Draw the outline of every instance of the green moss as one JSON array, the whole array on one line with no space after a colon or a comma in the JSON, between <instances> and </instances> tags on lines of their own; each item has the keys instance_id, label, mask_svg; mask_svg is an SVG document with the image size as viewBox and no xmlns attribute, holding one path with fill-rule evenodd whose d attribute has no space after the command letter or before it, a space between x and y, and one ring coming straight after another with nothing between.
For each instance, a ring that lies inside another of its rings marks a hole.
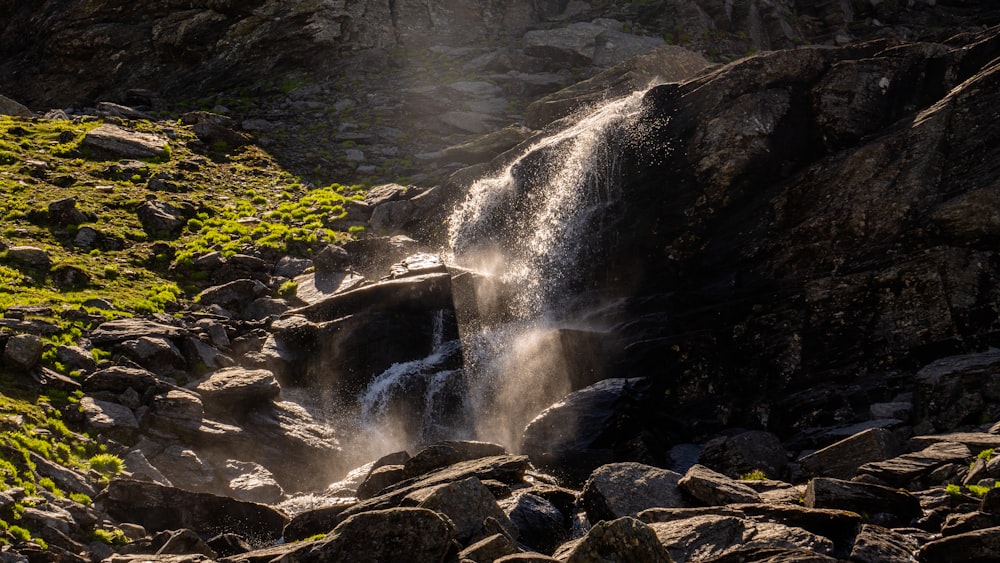
<instances>
[{"instance_id":1,"label":"green moss","mask_svg":"<svg viewBox=\"0 0 1000 563\"><path fill-rule=\"evenodd\" d=\"M121 473L124 469L124 464L122 460L113 454L102 453L92 456L89 460L89 464L90 468L107 477L112 477Z\"/></svg>"}]
</instances>

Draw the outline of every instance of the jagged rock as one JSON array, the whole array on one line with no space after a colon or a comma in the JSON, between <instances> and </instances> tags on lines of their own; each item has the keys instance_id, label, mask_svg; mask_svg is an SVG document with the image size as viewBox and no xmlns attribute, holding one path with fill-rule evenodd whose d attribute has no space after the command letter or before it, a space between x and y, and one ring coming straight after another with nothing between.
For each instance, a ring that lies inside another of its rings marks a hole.
<instances>
[{"instance_id":1,"label":"jagged rock","mask_svg":"<svg viewBox=\"0 0 1000 563\"><path fill-rule=\"evenodd\" d=\"M259 281L250 279L242 279L209 288L202 291L195 299L204 306L217 305L234 312L239 312L258 297L264 294L267 289L265 285Z\"/></svg>"},{"instance_id":2,"label":"jagged rock","mask_svg":"<svg viewBox=\"0 0 1000 563\"><path fill-rule=\"evenodd\" d=\"M222 480L228 480L229 495L239 500L272 505L283 499L285 495L283 489L276 481L272 473L260 465L255 463L235 460L227 460L220 472Z\"/></svg>"},{"instance_id":3,"label":"jagged rock","mask_svg":"<svg viewBox=\"0 0 1000 563\"><path fill-rule=\"evenodd\" d=\"M363 500L370 498L377 495L386 488L402 481L406 478L405 469L403 465L391 465L391 464L373 468L371 472L358 487L356 494L358 499Z\"/></svg>"},{"instance_id":4,"label":"jagged rock","mask_svg":"<svg viewBox=\"0 0 1000 563\"><path fill-rule=\"evenodd\" d=\"M795 528L773 523L759 523L731 516L703 515L665 523L649 524L676 563L681 563L718 557L735 551L756 548L806 549L822 555L832 555L834 545L829 539Z\"/></svg>"},{"instance_id":5,"label":"jagged rock","mask_svg":"<svg viewBox=\"0 0 1000 563\"><path fill-rule=\"evenodd\" d=\"M588 479L581 493L581 503L591 524L604 520L612 520L626 516L634 516L646 509L657 507L681 507L686 505L677 483L682 476L675 472L641 464L628 462L604 465L595 470Z\"/></svg>"},{"instance_id":6,"label":"jagged rock","mask_svg":"<svg viewBox=\"0 0 1000 563\"><path fill-rule=\"evenodd\" d=\"M31 334L20 334L12 336L8 339L3 350L3 357L4 365L14 370L27 371L36 365L41 358L43 351L43 344L42 340L39 336Z\"/></svg>"},{"instance_id":7,"label":"jagged rock","mask_svg":"<svg viewBox=\"0 0 1000 563\"><path fill-rule=\"evenodd\" d=\"M184 328L173 326L150 320L137 318L124 318L104 322L90 333L90 339L96 345L113 344L132 339L143 337L160 337L172 339L188 336L189 332Z\"/></svg>"},{"instance_id":8,"label":"jagged rock","mask_svg":"<svg viewBox=\"0 0 1000 563\"><path fill-rule=\"evenodd\" d=\"M327 273L342 272L350 267L351 263L351 256L344 248L334 245L327 245L314 254L313 259L313 263L317 273Z\"/></svg>"},{"instance_id":9,"label":"jagged rock","mask_svg":"<svg viewBox=\"0 0 1000 563\"><path fill-rule=\"evenodd\" d=\"M166 486L173 486L169 479L162 474L159 470L151 464L142 451L138 449L135 449L126 454L122 459L128 475L131 479L142 481L147 481Z\"/></svg>"},{"instance_id":10,"label":"jagged rock","mask_svg":"<svg viewBox=\"0 0 1000 563\"><path fill-rule=\"evenodd\" d=\"M200 140L215 150L227 151L239 148L251 143L253 139L248 135L237 130L238 126L234 120L223 115L202 111L186 112L181 117L181 122L192 126L193 131Z\"/></svg>"},{"instance_id":11,"label":"jagged rock","mask_svg":"<svg viewBox=\"0 0 1000 563\"><path fill-rule=\"evenodd\" d=\"M421 250L420 244L412 238L402 235L375 237L355 240L346 242L342 247L353 257L352 267L356 268L367 277L378 279L390 265L397 262L405 257Z\"/></svg>"},{"instance_id":12,"label":"jagged rock","mask_svg":"<svg viewBox=\"0 0 1000 563\"><path fill-rule=\"evenodd\" d=\"M452 546L454 528L448 519L432 511L420 508L396 508L384 510L378 510L354 515L344 521L300 559L304 562L341 561L389 561L405 553L407 560L416 563L436 563L442 561Z\"/></svg>"},{"instance_id":13,"label":"jagged rock","mask_svg":"<svg viewBox=\"0 0 1000 563\"><path fill-rule=\"evenodd\" d=\"M47 271L51 268L52 264L51 258L46 250L31 246L15 246L7 248L6 259L15 263L40 270Z\"/></svg>"},{"instance_id":14,"label":"jagged rock","mask_svg":"<svg viewBox=\"0 0 1000 563\"><path fill-rule=\"evenodd\" d=\"M671 558L654 531L647 525L631 517L624 517L611 521L602 521L591 528L583 538L563 545L555 555L556 559L570 563L595 563L601 561L630 561L654 563L670 563L677 560Z\"/></svg>"},{"instance_id":15,"label":"jagged rock","mask_svg":"<svg viewBox=\"0 0 1000 563\"><path fill-rule=\"evenodd\" d=\"M52 479L58 487L64 491L82 493L91 497L96 496L97 492L94 488L87 480L85 476L69 468L56 464L33 452L29 452L29 456L31 460L35 465L35 470L38 475Z\"/></svg>"},{"instance_id":16,"label":"jagged rock","mask_svg":"<svg viewBox=\"0 0 1000 563\"><path fill-rule=\"evenodd\" d=\"M459 553L459 560L468 560L477 563L493 563L498 559L505 556L520 553L520 550L512 539L506 535L498 533L482 539L468 546Z\"/></svg>"},{"instance_id":17,"label":"jagged rock","mask_svg":"<svg viewBox=\"0 0 1000 563\"><path fill-rule=\"evenodd\" d=\"M917 551L918 545L913 539L892 530L869 524L864 524L858 534L850 554L850 560L859 563L917 563L917 559L912 555Z\"/></svg>"},{"instance_id":18,"label":"jagged rock","mask_svg":"<svg viewBox=\"0 0 1000 563\"><path fill-rule=\"evenodd\" d=\"M185 358L177 347L170 339L162 337L144 336L134 340L127 340L119 343L119 347L123 350L138 364L155 372L169 373L170 368L181 368L186 365Z\"/></svg>"},{"instance_id":19,"label":"jagged rock","mask_svg":"<svg viewBox=\"0 0 1000 563\"><path fill-rule=\"evenodd\" d=\"M83 389L89 393L105 391L120 394L131 388L139 393L143 394L149 389L157 388L166 389L154 373L141 368L125 366L112 366L107 368L96 371L85 378L82 385Z\"/></svg>"},{"instance_id":20,"label":"jagged rock","mask_svg":"<svg viewBox=\"0 0 1000 563\"><path fill-rule=\"evenodd\" d=\"M280 393L280 386L272 373L267 370L253 370L236 367L229 367L217 371L188 386L198 394L206 406L224 411L241 412L276 399Z\"/></svg>"},{"instance_id":21,"label":"jagged rock","mask_svg":"<svg viewBox=\"0 0 1000 563\"><path fill-rule=\"evenodd\" d=\"M181 554L185 555L196 554L200 554L210 558L217 558L217 553L195 532L188 529L182 529L169 532L169 536L160 548L156 552L157 555L174 554Z\"/></svg>"},{"instance_id":22,"label":"jagged rock","mask_svg":"<svg viewBox=\"0 0 1000 563\"><path fill-rule=\"evenodd\" d=\"M150 483L125 479L114 479L98 498L110 515L121 520L138 523L150 531L189 528L200 533L208 533L222 529L247 537L253 537L265 541L277 539L288 520L284 514L267 506L239 501L204 493L197 493Z\"/></svg>"},{"instance_id":23,"label":"jagged rock","mask_svg":"<svg viewBox=\"0 0 1000 563\"><path fill-rule=\"evenodd\" d=\"M655 424L647 418L656 414L643 409L649 382L641 378L627 379L605 379L568 395L542 412L526 426L520 447L538 467L565 475L578 482L582 482L599 466L618 461L622 458L645 462L656 462L638 450L644 449L641 436L644 426Z\"/></svg>"},{"instance_id":24,"label":"jagged rock","mask_svg":"<svg viewBox=\"0 0 1000 563\"><path fill-rule=\"evenodd\" d=\"M352 500L343 498L341 501L330 505L305 511L293 517L283 531L283 538L288 542L296 542L315 535L327 533L334 529L341 520L339 517L342 512L356 503Z\"/></svg>"},{"instance_id":25,"label":"jagged rock","mask_svg":"<svg viewBox=\"0 0 1000 563\"><path fill-rule=\"evenodd\" d=\"M341 271L325 273L319 272L303 274L295 278L296 286L295 298L307 304L314 304L332 295L349 291L360 287L366 283L366 279L354 273Z\"/></svg>"},{"instance_id":26,"label":"jagged rock","mask_svg":"<svg viewBox=\"0 0 1000 563\"><path fill-rule=\"evenodd\" d=\"M720 473L715 472L702 465L696 464L690 468L687 472L677 483L679 488L698 500L709 505L722 505L738 503L755 503L761 501L758 493L749 487Z\"/></svg>"},{"instance_id":27,"label":"jagged rock","mask_svg":"<svg viewBox=\"0 0 1000 563\"><path fill-rule=\"evenodd\" d=\"M450 276L446 274L431 274L386 281L334 295L312 305L291 311L290 314L298 314L314 321L331 320L349 314L389 311L397 312L451 309L450 284Z\"/></svg>"},{"instance_id":28,"label":"jagged rock","mask_svg":"<svg viewBox=\"0 0 1000 563\"><path fill-rule=\"evenodd\" d=\"M418 478L402 482L387 489L377 496L361 502L345 511L344 517L369 510L377 510L397 506L404 498L417 491L473 477L483 482L494 480L509 484L521 482L528 465L528 457L503 455L483 458L460 462Z\"/></svg>"},{"instance_id":29,"label":"jagged rock","mask_svg":"<svg viewBox=\"0 0 1000 563\"><path fill-rule=\"evenodd\" d=\"M27 107L20 103L7 97L0 95L0 115L6 115L29 119L35 116Z\"/></svg>"},{"instance_id":30,"label":"jagged rock","mask_svg":"<svg viewBox=\"0 0 1000 563\"><path fill-rule=\"evenodd\" d=\"M215 468L196 452L182 444L175 444L167 447L152 458L151 462L166 478L168 483L175 483L185 489L193 491L207 491L215 485L216 481ZM154 479L153 483L162 484Z\"/></svg>"},{"instance_id":31,"label":"jagged rock","mask_svg":"<svg viewBox=\"0 0 1000 563\"><path fill-rule=\"evenodd\" d=\"M274 275L289 278L294 278L300 275L313 265L313 261L306 258L298 258L290 256L284 256L275 264L274 271Z\"/></svg>"},{"instance_id":32,"label":"jagged rock","mask_svg":"<svg viewBox=\"0 0 1000 563\"><path fill-rule=\"evenodd\" d=\"M80 402L86 424L95 431L126 443L131 441L139 430L139 424L132 410L127 407L111 402L98 400L88 397L83 397Z\"/></svg>"},{"instance_id":33,"label":"jagged rock","mask_svg":"<svg viewBox=\"0 0 1000 563\"><path fill-rule=\"evenodd\" d=\"M517 530L498 505L493 495L475 476L469 478L447 484L429 491L418 491L407 498L411 501L419 501L418 506L447 516L455 527L454 532L456 539L465 546L483 536L484 523L489 517L497 520L509 533L513 534Z\"/></svg>"},{"instance_id":34,"label":"jagged rock","mask_svg":"<svg viewBox=\"0 0 1000 563\"><path fill-rule=\"evenodd\" d=\"M49 220L58 225L77 225L87 221L88 217L76 207L77 201L75 197L70 197L50 202L48 208Z\"/></svg>"},{"instance_id":35,"label":"jagged rock","mask_svg":"<svg viewBox=\"0 0 1000 563\"><path fill-rule=\"evenodd\" d=\"M807 475L831 477L841 479L850 479L863 464L882 461L899 455L900 446L897 438L889 431L880 427L863 431L800 458L799 462Z\"/></svg>"},{"instance_id":36,"label":"jagged rock","mask_svg":"<svg viewBox=\"0 0 1000 563\"><path fill-rule=\"evenodd\" d=\"M523 493L515 496L512 500L505 503L505 511L509 520L513 525L517 532L516 536L520 542L541 553L550 554L562 543L570 537L569 519L554 504L539 496L529 493Z\"/></svg>"},{"instance_id":37,"label":"jagged rock","mask_svg":"<svg viewBox=\"0 0 1000 563\"><path fill-rule=\"evenodd\" d=\"M924 477L937 468L949 463L958 462L963 463L974 455L965 444L957 443L941 442L930 446L920 451L902 455L888 460L868 463L859 468L860 473L871 475L892 486L921 488L917 484Z\"/></svg>"},{"instance_id":38,"label":"jagged rock","mask_svg":"<svg viewBox=\"0 0 1000 563\"><path fill-rule=\"evenodd\" d=\"M1000 435L983 432L957 432L952 433L933 435L926 435L916 436L910 439L909 443L911 447L921 448L925 448L937 443L947 442L964 444L974 452L979 452L986 449L991 449L1000 448Z\"/></svg>"},{"instance_id":39,"label":"jagged rock","mask_svg":"<svg viewBox=\"0 0 1000 563\"><path fill-rule=\"evenodd\" d=\"M812 479L808 484L804 498L805 506L812 508L827 508L848 510L861 514L869 514L873 519L877 515L882 515L881 519L890 523L908 524L923 514L919 501L914 496L905 491L873 484L845 481L821 477Z\"/></svg>"},{"instance_id":40,"label":"jagged rock","mask_svg":"<svg viewBox=\"0 0 1000 563\"><path fill-rule=\"evenodd\" d=\"M736 435L716 438L706 443L700 455L699 463L735 479L754 470L760 470L770 477L778 477L787 465L787 454L778 437L771 433L760 431L747 431Z\"/></svg>"},{"instance_id":41,"label":"jagged rock","mask_svg":"<svg viewBox=\"0 0 1000 563\"><path fill-rule=\"evenodd\" d=\"M524 141L530 134L530 129L520 125L512 125L448 148L442 151L442 160L460 162L466 164L474 164L488 161Z\"/></svg>"},{"instance_id":42,"label":"jagged rock","mask_svg":"<svg viewBox=\"0 0 1000 563\"><path fill-rule=\"evenodd\" d=\"M236 534L230 533L223 533L209 539L206 543L219 557L226 557L250 552L252 548L243 538Z\"/></svg>"},{"instance_id":43,"label":"jagged rock","mask_svg":"<svg viewBox=\"0 0 1000 563\"><path fill-rule=\"evenodd\" d=\"M992 349L984 353L948 357L937 360L921 369L916 375L914 398L914 414L917 420L927 420L939 432L953 431L966 423L977 424L989 409L989 405L1000 402L1000 389L989 375L1000 371L1000 350Z\"/></svg>"},{"instance_id":44,"label":"jagged rock","mask_svg":"<svg viewBox=\"0 0 1000 563\"><path fill-rule=\"evenodd\" d=\"M80 145L82 150L89 151L96 156L109 159L118 158L136 159L161 157L166 154L167 146L167 140L157 135L128 130L111 124L103 124L87 133Z\"/></svg>"},{"instance_id":45,"label":"jagged rock","mask_svg":"<svg viewBox=\"0 0 1000 563\"><path fill-rule=\"evenodd\" d=\"M976 563L985 563L995 560L996 554L1000 548L1000 528L993 527L956 535L932 541L922 546L917 552L917 559L922 563L942 563L954 561L958 555L963 562Z\"/></svg>"}]
</instances>

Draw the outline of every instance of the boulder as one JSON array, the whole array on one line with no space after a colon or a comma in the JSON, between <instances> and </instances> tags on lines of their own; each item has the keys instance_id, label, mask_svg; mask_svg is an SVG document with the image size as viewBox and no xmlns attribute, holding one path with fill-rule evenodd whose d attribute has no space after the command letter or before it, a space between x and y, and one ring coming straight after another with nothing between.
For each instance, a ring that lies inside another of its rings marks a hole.
<instances>
[{"instance_id":1,"label":"boulder","mask_svg":"<svg viewBox=\"0 0 1000 563\"><path fill-rule=\"evenodd\" d=\"M342 272L348 269L351 265L351 256L344 248L334 245L326 245L314 254L312 262L317 273L327 273Z\"/></svg>"},{"instance_id":2,"label":"boulder","mask_svg":"<svg viewBox=\"0 0 1000 563\"><path fill-rule=\"evenodd\" d=\"M119 394L124 393L127 389L131 389L143 395L150 389L167 390L167 385L159 380L153 373L141 368L125 366L113 366L96 371L89 375L83 380L82 387L87 393L108 392Z\"/></svg>"},{"instance_id":3,"label":"boulder","mask_svg":"<svg viewBox=\"0 0 1000 563\"><path fill-rule=\"evenodd\" d=\"M630 561L654 563L684 563L672 558L652 528L631 517L624 517L609 521L602 521L591 528L583 538L563 545L554 556L559 560L568 563L589 563L601 561Z\"/></svg>"},{"instance_id":4,"label":"boulder","mask_svg":"<svg viewBox=\"0 0 1000 563\"><path fill-rule=\"evenodd\" d=\"M395 508L355 514L338 525L326 538L319 542L299 559L305 563L331 561L355 562L368 561L391 561L405 554L406 559L414 563L440 563L452 547L454 528L447 518L432 511L421 508Z\"/></svg>"},{"instance_id":5,"label":"boulder","mask_svg":"<svg viewBox=\"0 0 1000 563\"><path fill-rule=\"evenodd\" d=\"M151 320L138 318L124 318L109 321L102 323L90 333L90 339L96 345L115 344L126 340L135 339L145 336L152 337L161 337L173 339L189 336L189 332L183 328Z\"/></svg>"},{"instance_id":6,"label":"boulder","mask_svg":"<svg viewBox=\"0 0 1000 563\"><path fill-rule=\"evenodd\" d=\"M3 350L3 357L4 365L10 369L22 371L27 371L34 367L40 360L43 352L43 341L39 336L31 334L20 334L12 336L8 339Z\"/></svg>"},{"instance_id":7,"label":"boulder","mask_svg":"<svg viewBox=\"0 0 1000 563\"><path fill-rule=\"evenodd\" d=\"M955 561L957 555L963 562L974 563L987 563L996 559L996 554L1000 548L1000 528L992 527L960 534L932 541L922 546L917 552L917 559L922 563L942 563Z\"/></svg>"},{"instance_id":8,"label":"boulder","mask_svg":"<svg viewBox=\"0 0 1000 563\"><path fill-rule=\"evenodd\" d=\"M857 563L883 563L889 561L901 563L918 563L913 554L917 552L918 543L912 538L892 530L869 524L864 524L857 536L850 553L850 560Z\"/></svg>"},{"instance_id":9,"label":"boulder","mask_svg":"<svg viewBox=\"0 0 1000 563\"><path fill-rule=\"evenodd\" d=\"M800 458L799 462L807 475L830 477L841 479L850 479L862 465L891 458L899 454L900 446L896 437L888 430L881 428L873 428L858 433Z\"/></svg>"},{"instance_id":10,"label":"boulder","mask_svg":"<svg viewBox=\"0 0 1000 563\"><path fill-rule=\"evenodd\" d=\"M228 487L230 491L227 495L233 498L250 502L273 505L282 500L285 495L283 489L277 482L271 472L264 467L256 463L233 460L227 460L220 472L222 480L228 480Z\"/></svg>"},{"instance_id":11,"label":"boulder","mask_svg":"<svg viewBox=\"0 0 1000 563\"><path fill-rule=\"evenodd\" d=\"M6 259L16 264L38 269L44 271L48 271L52 264L51 258L47 252L41 248L30 246L12 246L7 249Z\"/></svg>"},{"instance_id":12,"label":"boulder","mask_svg":"<svg viewBox=\"0 0 1000 563\"><path fill-rule=\"evenodd\" d=\"M49 202L48 209L49 220L55 224L63 226L76 225L87 221L88 217L76 207L77 201L75 197L69 197Z\"/></svg>"},{"instance_id":13,"label":"boulder","mask_svg":"<svg viewBox=\"0 0 1000 563\"><path fill-rule=\"evenodd\" d=\"M505 556L520 553L520 550L514 541L506 535L498 533L482 539L468 546L459 553L459 560L465 560L472 561L476 563L493 563L498 559Z\"/></svg>"},{"instance_id":14,"label":"boulder","mask_svg":"<svg viewBox=\"0 0 1000 563\"><path fill-rule=\"evenodd\" d=\"M238 131L238 125L235 120L224 115L203 111L186 112L181 117L181 122L187 125L191 125L194 132L198 139L214 150L224 152L240 148L252 142L252 137L245 133Z\"/></svg>"},{"instance_id":15,"label":"boulder","mask_svg":"<svg viewBox=\"0 0 1000 563\"><path fill-rule=\"evenodd\" d=\"M5 115L28 119L29 119L35 116L27 107L20 103L7 97L0 95L0 115Z\"/></svg>"},{"instance_id":16,"label":"boulder","mask_svg":"<svg viewBox=\"0 0 1000 563\"><path fill-rule=\"evenodd\" d=\"M470 477L460 481L456 481L428 491L415 493L407 499L419 500L419 507L429 509L448 517L454 525L455 538L465 546L484 536L484 523L489 518L493 518L503 526L510 534L514 534L517 530L497 503L494 497L478 478Z\"/></svg>"},{"instance_id":17,"label":"boulder","mask_svg":"<svg viewBox=\"0 0 1000 563\"><path fill-rule=\"evenodd\" d=\"M110 159L123 158L131 159L154 158L160 157L166 154L168 144L166 139L157 135L129 130L112 124L103 124L89 131L84 138L80 145L81 149L97 157Z\"/></svg>"},{"instance_id":18,"label":"boulder","mask_svg":"<svg viewBox=\"0 0 1000 563\"><path fill-rule=\"evenodd\" d=\"M142 481L147 481L167 486L173 486L169 479L162 474L156 467L152 465L141 450L137 449L133 449L126 454L122 459L126 469L126 475L132 479Z\"/></svg>"},{"instance_id":19,"label":"boulder","mask_svg":"<svg viewBox=\"0 0 1000 563\"><path fill-rule=\"evenodd\" d=\"M154 336L144 336L137 339L124 341L118 344L121 349L138 364L152 371L166 375L171 375L174 369L186 367L185 357L173 342L167 338Z\"/></svg>"},{"instance_id":20,"label":"boulder","mask_svg":"<svg viewBox=\"0 0 1000 563\"><path fill-rule=\"evenodd\" d=\"M319 534L326 534L333 530L341 520L339 517L342 512L354 504L354 500L346 499L340 499L340 501L329 505L304 511L294 516L283 531L283 537L286 542L297 542Z\"/></svg>"},{"instance_id":21,"label":"boulder","mask_svg":"<svg viewBox=\"0 0 1000 563\"><path fill-rule=\"evenodd\" d=\"M347 315L362 312L406 312L451 309L450 274L439 273L386 281L330 296L316 303L289 312L289 314L301 315L312 321L332 320Z\"/></svg>"},{"instance_id":22,"label":"boulder","mask_svg":"<svg viewBox=\"0 0 1000 563\"><path fill-rule=\"evenodd\" d=\"M267 291L266 286L259 281L250 279L241 279L220 285L209 287L197 295L195 300L205 306L217 305L228 310L239 313L249 304Z\"/></svg>"},{"instance_id":23,"label":"boulder","mask_svg":"<svg viewBox=\"0 0 1000 563\"><path fill-rule=\"evenodd\" d=\"M517 531L516 536L521 543L536 551L550 555L558 546L570 538L569 518L558 509L554 504L539 496L529 493L523 493L515 496L512 500L507 502L505 510L507 516Z\"/></svg>"},{"instance_id":24,"label":"boulder","mask_svg":"<svg viewBox=\"0 0 1000 563\"><path fill-rule=\"evenodd\" d=\"M953 431L966 424L978 424L987 413L991 412L991 405L1000 404L1000 386L992 376L1000 372L1000 350L993 349L980 353L942 358L923 367L916 375L914 397L914 415L916 420L929 422L938 433Z\"/></svg>"},{"instance_id":25,"label":"boulder","mask_svg":"<svg viewBox=\"0 0 1000 563\"><path fill-rule=\"evenodd\" d=\"M922 515L923 511L917 498L905 491L874 484L846 481L820 477L812 479L808 484L804 498L805 506L811 508L829 508L853 511L859 514L868 514L874 521L878 515L878 520L890 524L907 525Z\"/></svg>"},{"instance_id":26,"label":"boulder","mask_svg":"<svg viewBox=\"0 0 1000 563\"><path fill-rule=\"evenodd\" d=\"M189 528L201 534L211 534L227 531L246 537L258 538L263 542L273 541L280 537L282 529L288 522L287 516L281 512L263 505L250 503L204 493L197 493L151 483L125 479L114 479L96 500L100 501L111 516L122 521L138 523L150 531Z\"/></svg>"},{"instance_id":27,"label":"boulder","mask_svg":"<svg viewBox=\"0 0 1000 563\"><path fill-rule=\"evenodd\" d=\"M376 496L383 490L405 479L405 469L403 465L393 465L391 464L378 467L374 467L366 478L357 488L356 497L360 500L364 500Z\"/></svg>"},{"instance_id":28,"label":"boulder","mask_svg":"<svg viewBox=\"0 0 1000 563\"><path fill-rule=\"evenodd\" d=\"M737 478L755 470L763 471L765 475L774 478L781 476L787 463L787 454L778 437L771 433L762 431L749 431L730 436L725 436L713 439L706 443L700 455L699 462L712 469L733 478Z\"/></svg>"},{"instance_id":29,"label":"boulder","mask_svg":"<svg viewBox=\"0 0 1000 563\"><path fill-rule=\"evenodd\" d=\"M646 509L658 507L672 508L685 506L686 503L678 486L681 475L672 471L632 462L607 464L598 468L589 477L582 491L580 500L590 522L594 524L603 520L613 520L626 516L634 516Z\"/></svg>"},{"instance_id":30,"label":"boulder","mask_svg":"<svg viewBox=\"0 0 1000 563\"><path fill-rule=\"evenodd\" d=\"M867 463L859 468L859 473L871 475L889 485L917 490L922 489L920 485L925 477L937 468L950 463L964 463L975 455L965 444L950 442L941 442L929 446L920 451L906 454L888 460Z\"/></svg>"},{"instance_id":31,"label":"boulder","mask_svg":"<svg viewBox=\"0 0 1000 563\"><path fill-rule=\"evenodd\" d=\"M206 408L232 412L241 412L269 402L277 398L281 389L273 373L267 370L258 370L235 367L229 367L214 372L188 386L200 396Z\"/></svg>"},{"instance_id":32,"label":"boulder","mask_svg":"<svg viewBox=\"0 0 1000 563\"><path fill-rule=\"evenodd\" d=\"M127 443L135 437L139 429L139 424L132 410L119 404L106 401L97 400L90 397L84 397L80 402L84 417L88 427L97 432Z\"/></svg>"},{"instance_id":33,"label":"boulder","mask_svg":"<svg viewBox=\"0 0 1000 563\"><path fill-rule=\"evenodd\" d=\"M217 478L215 468L195 451L182 444L174 444L167 447L153 457L151 461L155 467L165 478L167 483L175 483L186 490L206 492L218 488ZM159 484L165 484L153 478L152 482Z\"/></svg>"},{"instance_id":34,"label":"boulder","mask_svg":"<svg viewBox=\"0 0 1000 563\"><path fill-rule=\"evenodd\" d=\"M755 503L761 501L758 493L746 485L696 463L687 472L677 483L679 488L704 504L715 506L739 503Z\"/></svg>"}]
</instances>

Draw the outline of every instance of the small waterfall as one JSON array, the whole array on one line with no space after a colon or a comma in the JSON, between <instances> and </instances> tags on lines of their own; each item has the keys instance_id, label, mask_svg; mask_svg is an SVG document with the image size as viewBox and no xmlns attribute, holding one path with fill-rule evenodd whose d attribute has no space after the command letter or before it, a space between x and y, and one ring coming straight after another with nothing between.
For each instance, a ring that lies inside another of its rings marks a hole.
<instances>
[{"instance_id":1,"label":"small waterfall","mask_svg":"<svg viewBox=\"0 0 1000 563\"><path fill-rule=\"evenodd\" d=\"M498 291L486 299L502 303L507 312L503 319L476 319L463 329L462 341L439 341L428 358L392 366L373 381L360 397L362 429L373 443L367 449L384 452L438 439L479 439L499 442L516 452L524 425L542 410L571 391L565 360L552 331L575 324L564 312L581 287L580 265L589 261L605 210L618 201L619 145L627 141L632 119L640 111L641 91L580 116L571 126L536 141L499 174L477 181L450 218L449 232L453 263L477 273L477 292ZM463 367L455 367L456 356Z\"/></svg>"}]
</instances>

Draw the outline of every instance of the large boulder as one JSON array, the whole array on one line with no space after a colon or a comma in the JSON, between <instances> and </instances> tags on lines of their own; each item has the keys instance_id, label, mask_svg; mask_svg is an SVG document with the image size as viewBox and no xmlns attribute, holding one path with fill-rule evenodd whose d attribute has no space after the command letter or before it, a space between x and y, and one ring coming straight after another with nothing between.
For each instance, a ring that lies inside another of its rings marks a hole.
<instances>
[{"instance_id":1,"label":"large boulder","mask_svg":"<svg viewBox=\"0 0 1000 563\"><path fill-rule=\"evenodd\" d=\"M265 370L255 370L236 367L229 367L215 372L188 386L199 394L206 407L227 411L241 412L269 402L279 396L280 387L272 372Z\"/></svg>"},{"instance_id":2,"label":"large boulder","mask_svg":"<svg viewBox=\"0 0 1000 563\"><path fill-rule=\"evenodd\" d=\"M309 562L341 561L346 562L377 561L391 561L405 554L406 560L416 563L437 563L443 560L452 547L454 527L448 518L425 508L395 508L384 510L378 510L354 515L339 524L329 535L301 557L300 561Z\"/></svg>"},{"instance_id":3,"label":"large boulder","mask_svg":"<svg viewBox=\"0 0 1000 563\"><path fill-rule=\"evenodd\" d=\"M84 151L88 151L98 157L112 159L119 158L134 159L162 157L166 155L168 143L167 139L158 135L130 130L111 124L103 124L89 131L84 138L80 146Z\"/></svg>"},{"instance_id":4,"label":"large boulder","mask_svg":"<svg viewBox=\"0 0 1000 563\"><path fill-rule=\"evenodd\" d=\"M1000 350L991 349L981 353L941 358L923 367L915 376L914 410L915 420L928 422L938 432L953 431L964 425L978 424L1000 401L1000 387L996 383L995 375L1000 373Z\"/></svg>"},{"instance_id":5,"label":"large boulder","mask_svg":"<svg viewBox=\"0 0 1000 563\"><path fill-rule=\"evenodd\" d=\"M670 563L674 562L655 532L647 525L631 517L625 517L598 523L581 539L563 545L556 554L557 560L575 563L584 563L600 561L639 561L651 563Z\"/></svg>"},{"instance_id":6,"label":"large boulder","mask_svg":"<svg viewBox=\"0 0 1000 563\"><path fill-rule=\"evenodd\" d=\"M581 503L591 524L604 520L612 520L625 516L634 516L646 509L657 507L675 508L682 507L687 504L677 484L682 476L676 472L632 462L607 464L598 468L589 477L581 494Z\"/></svg>"},{"instance_id":7,"label":"large boulder","mask_svg":"<svg viewBox=\"0 0 1000 563\"><path fill-rule=\"evenodd\" d=\"M27 371L36 365L41 358L43 353L43 341L39 336L31 334L19 334L11 337L7 340L6 345L3 349L3 361L5 366L14 370Z\"/></svg>"}]
</instances>

